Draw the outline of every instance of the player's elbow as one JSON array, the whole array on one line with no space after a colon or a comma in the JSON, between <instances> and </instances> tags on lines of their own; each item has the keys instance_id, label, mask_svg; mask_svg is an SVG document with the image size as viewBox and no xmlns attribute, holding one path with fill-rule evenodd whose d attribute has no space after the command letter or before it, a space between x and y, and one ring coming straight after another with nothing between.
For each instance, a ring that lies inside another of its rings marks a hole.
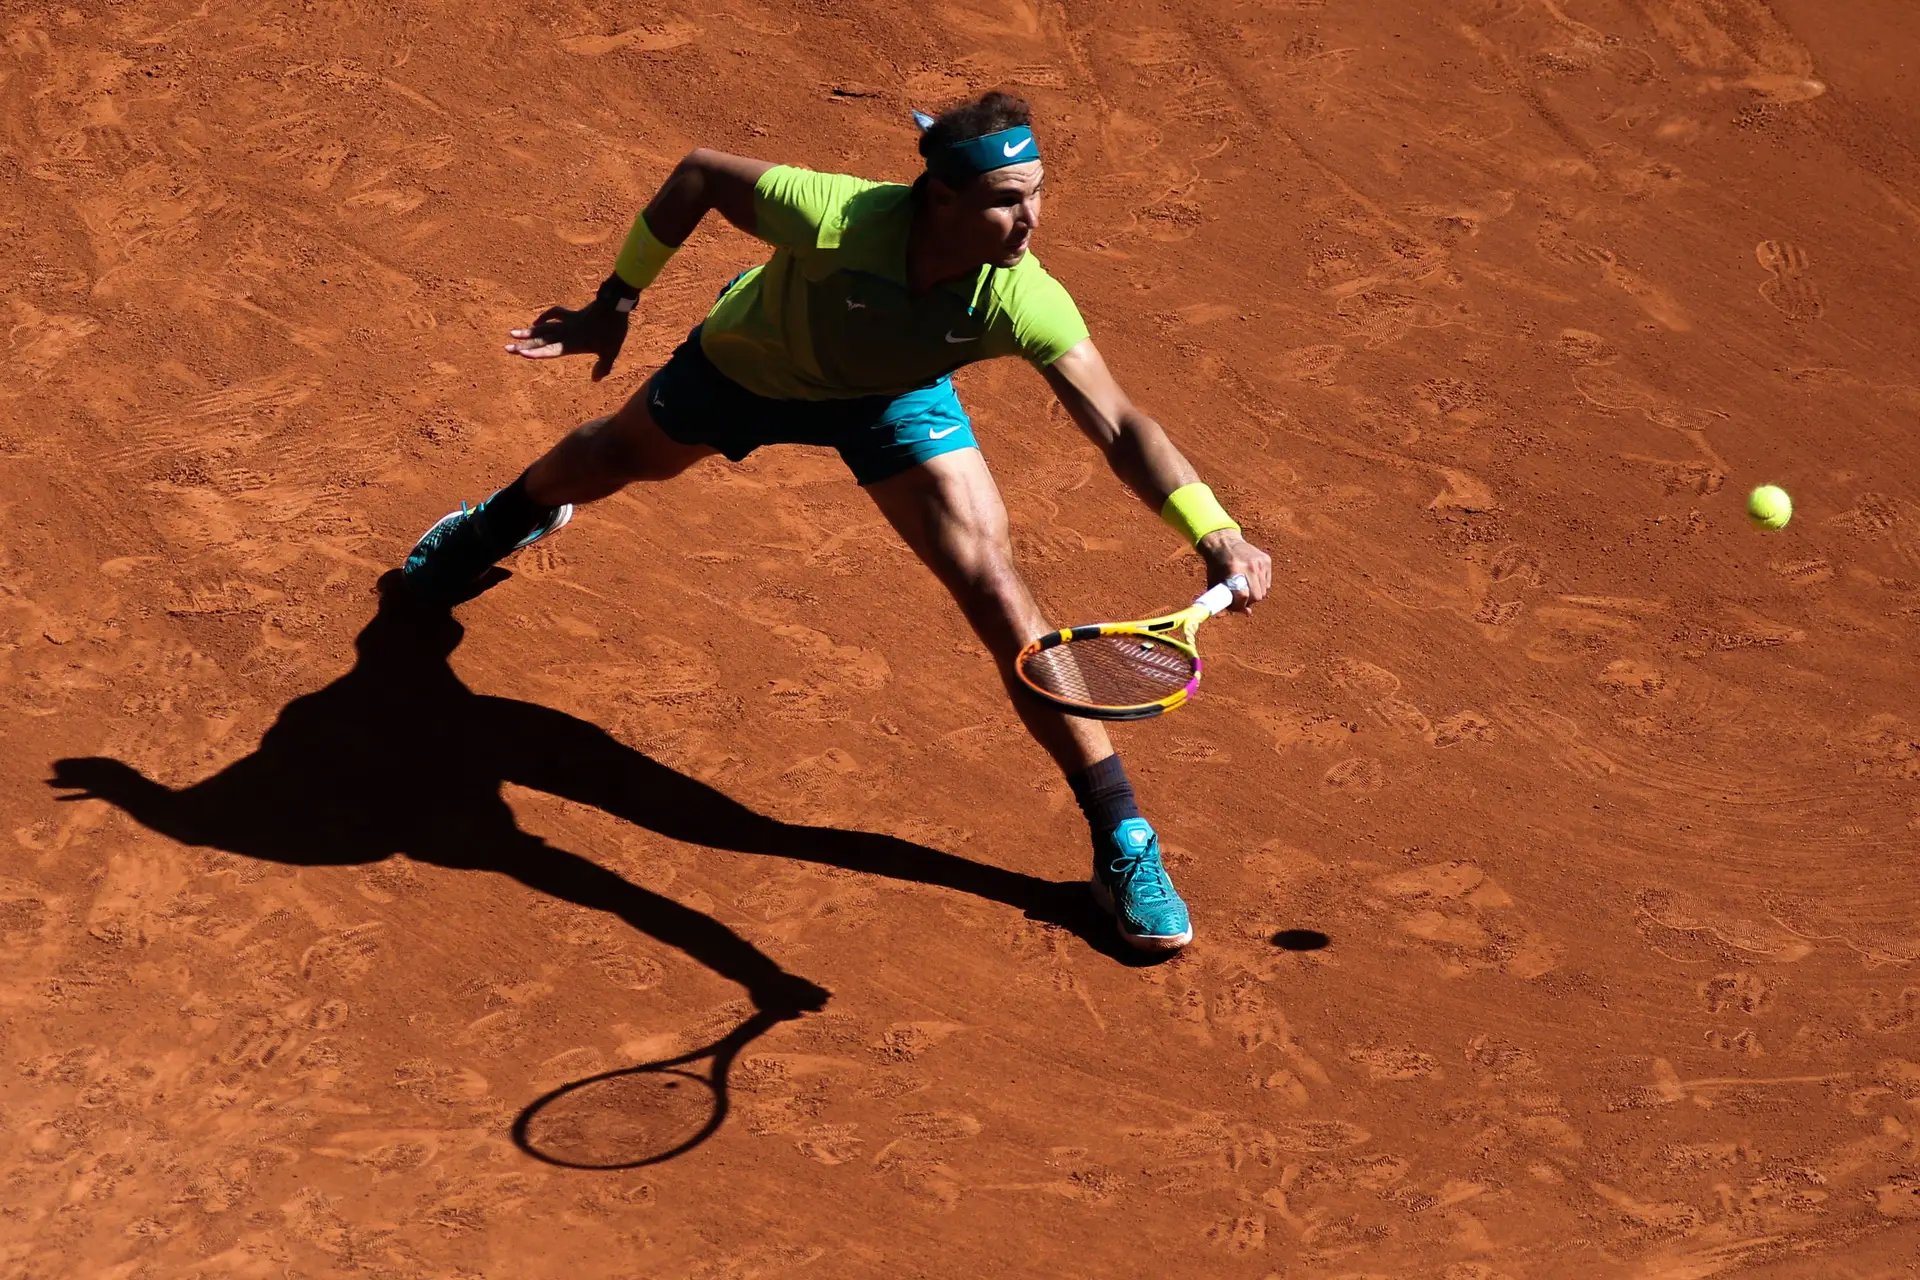
<instances>
[{"instance_id":1,"label":"player's elbow","mask_svg":"<svg viewBox=\"0 0 1920 1280\"><path fill-rule=\"evenodd\" d=\"M707 178L714 170L714 162L720 153L704 147L687 152L676 165L669 180L695 189L705 188Z\"/></svg>"},{"instance_id":2,"label":"player's elbow","mask_svg":"<svg viewBox=\"0 0 1920 1280\"><path fill-rule=\"evenodd\" d=\"M712 148L700 147L688 152L676 165L670 180L700 195L720 199L727 189L728 181L738 163L738 158Z\"/></svg>"},{"instance_id":3,"label":"player's elbow","mask_svg":"<svg viewBox=\"0 0 1920 1280\"><path fill-rule=\"evenodd\" d=\"M1071 416L1084 435L1105 454L1111 457L1117 448L1122 448L1128 432L1127 415L1116 407L1085 401L1069 405Z\"/></svg>"},{"instance_id":4,"label":"player's elbow","mask_svg":"<svg viewBox=\"0 0 1920 1280\"><path fill-rule=\"evenodd\" d=\"M1156 421L1138 411L1130 403L1122 406L1113 417L1109 437L1104 446L1109 459L1139 457L1150 451L1154 443L1165 438L1165 433Z\"/></svg>"}]
</instances>

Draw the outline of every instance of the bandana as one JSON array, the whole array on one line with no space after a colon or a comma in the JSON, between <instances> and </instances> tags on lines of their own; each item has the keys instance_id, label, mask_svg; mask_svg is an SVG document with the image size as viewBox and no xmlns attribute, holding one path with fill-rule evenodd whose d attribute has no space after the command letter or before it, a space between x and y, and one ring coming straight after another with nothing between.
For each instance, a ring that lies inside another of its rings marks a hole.
<instances>
[{"instance_id":1,"label":"bandana","mask_svg":"<svg viewBox=\"0 0 1920 1280\"><path fill-rule=\"evenodd\" d=\"M951 186L959 186L979 175L1009 166L1039 159L1038 147L1031 129L1023 125L951 144L937 151L927 159L927 171ZM922 132L933 123L933 118L915 110L912 117Z\"/></svg>"}]
</instances>

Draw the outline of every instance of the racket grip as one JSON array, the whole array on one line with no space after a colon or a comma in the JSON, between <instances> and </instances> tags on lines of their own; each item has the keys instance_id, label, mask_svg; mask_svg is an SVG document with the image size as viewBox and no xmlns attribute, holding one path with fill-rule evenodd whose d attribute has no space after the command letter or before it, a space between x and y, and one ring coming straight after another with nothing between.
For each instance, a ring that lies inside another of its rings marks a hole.
<instances>
[{"instance_id":1,"label":"racket grip","mask_svg":"<svg viewBox=\"0 0 1920 1280\"><path fill-rule=\"evenodd\" d=\"M1195 605L1206 609L1209 615L1216 615L1227 608L1232 604L1235 593L1247 591L1249 585L1245 576L1236 574L1211 588L1194 601Z\"/></svg>"}]
</instances>

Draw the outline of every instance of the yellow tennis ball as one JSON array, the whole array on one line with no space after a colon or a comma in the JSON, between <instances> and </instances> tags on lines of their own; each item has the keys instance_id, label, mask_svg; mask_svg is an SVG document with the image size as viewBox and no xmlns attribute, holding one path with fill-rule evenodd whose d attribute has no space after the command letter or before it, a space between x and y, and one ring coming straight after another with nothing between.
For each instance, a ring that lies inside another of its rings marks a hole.
<instances>
[{"instance_id":1,"label":"yellow tennis ball","mask_svg":"<svg viewBox=\"0 0 1920 1280\"><path fill-rule=\"evenodd\" d=\"M1792 516L1792 503L1790 497L1782 488L1772 485L1765 485L1754 489L1749 496L1747 507L1749 518L1756 527L1768 530L1778 530L1784 528Z\"/></svg>"}]
</instances>

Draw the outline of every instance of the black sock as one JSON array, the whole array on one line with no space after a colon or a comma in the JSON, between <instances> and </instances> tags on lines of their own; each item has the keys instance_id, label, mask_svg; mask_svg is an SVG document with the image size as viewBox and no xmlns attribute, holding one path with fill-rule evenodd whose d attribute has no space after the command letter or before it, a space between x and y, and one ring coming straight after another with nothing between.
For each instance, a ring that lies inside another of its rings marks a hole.
<instances>
[{"instance_id":1,"label":"black sock","mask_svg":"<svg viewBox=\"0 0 1920 1280\"><path fill-rule=\"evenodd\" d=\"M1140 816L1132 786L1117 753L1083 769L1068 774L1066 779L1097 839L1109 835L1122 821Z\"/></svg>"},{"instance_id":2,"label":"black sock","mask_svg":"<svg viewBox=\"0 0 1920 1280\"><path fill-rule=\"evenodd\" d=\"M527 495L525 472L508 486L495 494L481 506L483 527L489 539L510 547L550 517L555 508L539 506Z\"/></svg>"}]
</instances>

